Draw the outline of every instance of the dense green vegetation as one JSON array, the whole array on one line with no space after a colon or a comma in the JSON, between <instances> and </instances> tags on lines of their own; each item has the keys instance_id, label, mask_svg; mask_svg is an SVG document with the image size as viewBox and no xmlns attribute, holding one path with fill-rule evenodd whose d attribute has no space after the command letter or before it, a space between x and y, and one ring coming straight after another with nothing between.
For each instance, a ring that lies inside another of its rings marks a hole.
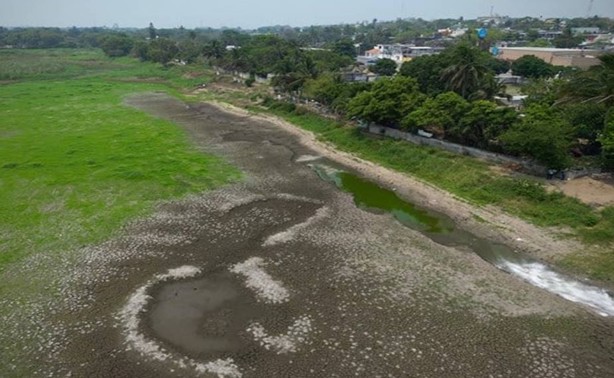
<instances>
[{"instance_id":1,"label":"dense green vegetation","mask_svg":"<svg viewBox=\"0 0 614 378\"><path fill-rule=\"evenodd\" d=\"M2 157L0 168L0 232L0 271L10 263L36 253L53 254L102 240L116 230L129 219L146 213L156 202L215 187L238 177L238 172L218 158L198 152L187 140L183 132L171 123L154 118L122 104L123 95L146 90L165 89L173 85L186 85L180 71L164 70L156 66L129 60L110 60L97 51L79 50L14 51L0 51L0 77L16 81L0 85L0 149ZM155 77L159 81L166 76L175 78L164 84L147 84L147 78Z\"/></svg>"}]
</instances>

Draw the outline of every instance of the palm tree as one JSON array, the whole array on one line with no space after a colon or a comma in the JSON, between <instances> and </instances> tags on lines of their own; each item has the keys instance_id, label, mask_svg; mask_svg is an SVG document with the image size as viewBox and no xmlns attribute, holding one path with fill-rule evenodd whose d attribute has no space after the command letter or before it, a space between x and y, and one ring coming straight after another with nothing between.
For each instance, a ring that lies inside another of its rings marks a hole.
<instances>
[{"instance_id":1,"label":"palm tree","mask_svg":"<svg viewBox=\"0 0 614 378\"><path fill-rule=\"evenodd\" d=\"M614 54L608 54L599 57L601 64L592 68L587 71L576 74L562 89L562 98L557 102L558 104L572 102L593 103L604 104L608 106L614 106Z\"/></svg>"},{"instance_id":2,"label":"palm tree","mask_svg":"<svg viewBox=\"0 0 614 378\"><path fill-rule=\"evenodd\" d=\"M485 75L488 71L480 50L465 43L456 46L452 54L452 58L455 63L444 69L441 75L441 79L446 82L447 89L455 92L467 99L473 94L479 90Z\"/></svg>"}]
</instances>

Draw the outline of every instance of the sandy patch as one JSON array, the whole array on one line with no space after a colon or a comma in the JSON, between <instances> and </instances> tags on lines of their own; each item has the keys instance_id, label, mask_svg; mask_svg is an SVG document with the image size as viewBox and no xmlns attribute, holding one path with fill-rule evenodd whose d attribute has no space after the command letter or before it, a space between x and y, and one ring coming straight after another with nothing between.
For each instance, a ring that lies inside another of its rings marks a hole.
<instances>
[{"instance_id":1,"label":"sandy patch","mask_svg":"<svg viewBox=\"0 0 614 378\"><path fill-rule=\"evenodd\" d=\"M614 205L614 182L606 180L598 180L588 177L583 177L577 179L565 181L553 181L549 184L567 195L575 198L589 205L598 207Z\"/></svg>"}]
</instances>

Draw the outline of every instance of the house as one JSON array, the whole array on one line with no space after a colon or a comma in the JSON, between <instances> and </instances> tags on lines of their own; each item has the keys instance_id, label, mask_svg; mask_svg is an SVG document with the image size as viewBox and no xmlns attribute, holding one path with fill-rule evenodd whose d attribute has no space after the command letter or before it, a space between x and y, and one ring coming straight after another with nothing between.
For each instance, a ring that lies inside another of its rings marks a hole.
<instances>
[{"instance_id":1,"label":"house","mask_svg":"<svg viewBox=\"0 0 614 378\"><path fill-rule=\"evenodd\" d=\"M399 65L414 58L425 55L439 54L444 49L439 47L417 46L405 44L379 44L372 49L365 52L365 55L357 57L358 62L369 65L369 61L384 59L390 59L394 61Z\"/></svg>"},{"instance_id":2,"label":"house","mask_svg":"<svg viewBox=\"0 0 614 378\"><path fill-rule=\"evenodd\" d=\"M596 27L577 27L575 28L571 28L571 31L573 35L583 35L590 34L588 35L599 34L600 32L600 28Z\"/></svg>"},{"instance_id":3,"label":"house","mask_svg":"<svg viewBox=\"0 0 614 378\"><path fill-rule=\"evenodd\" d=\"M510 61L514 61L526 55L533 55L543 60L548 63L556 66L575 67L586 69L600 64L598 56L603 54L605 51L598 50L576 49L542 48L534 47L500 47L498 58Z\"/></svg>"},{"instance_id":4,"label":"house","mask_svg":"<svg viewBox=\"0 0 614 378\"><path fill-rule=\"evenodd\" d=\"M498 83L505 85L519 85L523 83L524 82L524 78L520 76L514 75L512 74L510 69L510 72L508 72L496 75L495 78L496 79Z\"/></svg>"}]
</instances>

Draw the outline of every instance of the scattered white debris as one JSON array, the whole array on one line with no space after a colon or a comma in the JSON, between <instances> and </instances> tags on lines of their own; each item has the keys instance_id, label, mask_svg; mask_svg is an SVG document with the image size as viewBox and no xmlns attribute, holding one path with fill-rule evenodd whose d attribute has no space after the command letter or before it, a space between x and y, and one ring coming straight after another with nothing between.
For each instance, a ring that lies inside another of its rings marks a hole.
<instances>
[{"instance_id":1,"label":"scattered white debris","mask_svg":"<svg viewBox=\"0 0 614 378\"><path fill-rule=\"evenodd\" d=\"M300 345L306 341L309 333L312 331L312 326L310 316L302 316L295 321L292 325L288 327L288 331L285 335L273 336L269 336L262 325L258 323L251 324L247 331L253 335L255 340L260 343L261 346L268 350L272 349L279 354L295 353Z\"/></svg>"},{"instance_id":2,"label":"scattered white debris","mask_svg":"<svg viewBox=\"0 0 614 378\"><path fill-rule=\"evenodd\" d=\"M267 303L282 303L288 301L289 297L289 293L287 289L283 287L282 283L272 278L263 268L266 264L262 258L258 257L252 257L242 263L238 263L230 268L231 273L240 274L246 276L246 286L254 291L260 299Z\"/></svg>"},{"instance_id":3,"label":"scattered white debris","mask_svg":"<svg viewBox=\"0 0 614 378\"><path fill-rule=\"evenodd\" d=\"M214 374L221 378L240 378L242 374L237 366L232 359L218 360L206 363L201 363L190 359L180 358L176 358L153 340L149 340L143 334L139 332L139 316L144 310L147 304L152 297L148 294L149 289L155 285L171 279L183 279L193 277L197 275L202 271L199 268L191 266L182 266L182 267L171 269L165 274L157 275L140 288L128 299L127 303L118 315L118 319L121 321L129 349L137 351L142 355L160 361L169 361L173 362L180 368L184 369L190 367L200 373L209 373Z\"/></svg>"},{"instance_id":4,"label":"scattered white debris","mask_svg":"<svg viewBox=\"0 0 614 378\"><path fill-rule=\"evenodd\" d=\"M215 374L219 377L222 378L226 377L231 378L241 378L242 374L237 366L231 358L223 360L219 359L215 361L206 363L207 364L199 363L194 365L195 370L200 373L208 373Z\"/></svg>"},{"instance_id":5,"label":"scattered white debris","mask_svg":"<svg viewBox=\"0 0 614 378\"><path fill-rule=\"evenodd\" d=\"M325 218L328 214L330 210L326 207L322 207L317 210L315 215L309 218L304 222L293 226L282 232L269 236L261 246L271 246L288 242L292 240L298 232L311 225L319 220Z\"/></svg>"}]
</instances>

